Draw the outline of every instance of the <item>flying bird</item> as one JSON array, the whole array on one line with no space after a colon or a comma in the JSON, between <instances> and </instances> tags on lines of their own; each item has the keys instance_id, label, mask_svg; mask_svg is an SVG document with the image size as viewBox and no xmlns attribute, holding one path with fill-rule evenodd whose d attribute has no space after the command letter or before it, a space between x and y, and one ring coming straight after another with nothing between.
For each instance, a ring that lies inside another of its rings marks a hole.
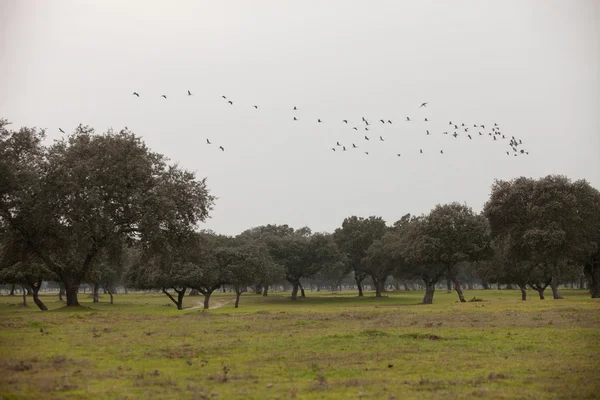
<instances>
[{"instance_id":1,"label":"flying bird","mask_svg":"<svg viewBox=\"0 0 600 400\"><path fill-rule=\"evenodd\" d=\"M364 131L369 131L368 127L363 128L366 130Z\"/></svg>"},{"instance_id":2,"label":"flying bird","mask_svg":"<svg viewBox=\"0 0 600 400\"><path fill-rule=\"evenodd\" d=\"M59 131L62 133L65 133L65 131L60 128L59 127Z\"/></svg>"},{"instance_id":3,"label":"flying bird","mask_svg":"<svg viewBox=\"0 0 600 400\"><path fill-rule=\"evenodd\" d=\"M139 94L137 92L133 92L133 95L137 96L138 98L139 96Z\"/></svg>"},{"instance_id":4,"label":"flying bird","mask_svg":"<svg viewBox=\"0 0 600 400\"><path fill-rule=\"evenodd\" d=\"M368 140L370 139L366 136L364 136L365 140L369 141Z\"/></svg>"},{"instance_id":5,"label":"flying bird","mask_svg":"<svg viewBox=\"0 0 600 400\"><path fill-rule=\"evenodd\" d=\"M192 94L190 90L187 91L188 95L189 96L193 95Z\"/></svg>"},{"instance_id":6,"label":"flying bird","mask_svg":"<svg viewBox=\"0 0 600 400\"><path fill-rule=\"evenodd\" d=\"M455 123L454 125L454 129L458 129L458 127Z\"/></svg>"},{"instance_id":7,"label":"flying bird","mask_svg":"<svg viewBox=\"0 0 600 400\"><path fill-rule=\"evenodd\" d=\"M426 107L428 103L427 102L423 102L425 103L422 103L420 107Z\"/></svg>"},{"instance_id":8,"label":"flying bird","mask_svg":"<svg viewBox=\"0 0 600 400\"><path fill-rule=\"evenodd\" d=\"M379 121L383 124L385 124L385 121L382 119Z\"/></svg>"},{"instance_id":9,"label":"flying bird","mask_svg":"<svg viewBox=\"0 0 600 400\"><path fill-rule=\"evenodd\" d=\"M430 133L428 129L426 132L427 135L430 135Z\"/></svg>"},{"instance_id":10,"label":"flying bird","mask_svg":"<svg viewBox=\"0 0 600 400\"><path fill-rule=\"evenodd\" d=\"M473 139L472 138L470 134L468 135L467 135L469 139Z\"/></svg>"},{"instance_id":11,"label":"flying bird","mask_svg":"<svg viewBox=\"0 0 600 400\"><path fill-rule=\"evenodd\" d=\"M219 149L223 151L224 153L224 147L223 146L219 146Z\"/></svg>"},{"instance_id":12,"label":"flying bird","mask_svg":"<svg viewBox=\"0 0 600 400\"><path fill-rule=\"evenodd\" d=\"M357 127L353 127L353 130L357 130Z\"/></svg>"},{"instance_id":13,"label":"flying bird","mask_svg":"<svg viewBox=\"0 0 600 400\"><path fill-rule=\"evenodd\" d=\"M449 125L453 125L451 120L450 122L449 120Z\"/></svg>"},{"instance_id":14,"label":"flying bird","mask_svg":"<svg viewBox=\"0 0 600 400\"><path fill-rule=\"evenodd\" d=\"M318 119L318 123L321 123L322 122L321 119Z\"/></svg>"},{"instance_id":15,"label":"flying bird","mask_svg":"<svg viewBox=\"0 0 600 400\"><path fill-rule=\"evenodd\" d=\"M341 146L343 147L343 151L346 151L346 147L345 146Z\"/></svg>"},{"instance_id":16,"label":"flying bird","mask_svg":"<svg viewBox=\"0 0 600 400\"><path fill-rule=\"evenodd\" d=\"M257 109L258 109L258 105L254 105L254 108Z\"/></svg>"},{"instance_id":17,"label":"flying bird","mask_svg":"<svg viewBox=\"0 0 600 400\"><path fill-rule=\"evenodd\" d=\"M224 99L227 99L226 96L222 95L224 96L220 96Z\"/></svg>"},{"instance_id":18,"label":"flying bird","mask_svg":"<svg viewBox=\"0 0 600 400\"><path fill-rule=\"evenodd\" d=\"M353 148L357 148L357 147L354 143L352 144Z\"/></svg>"},{"instance_id":19,"label":"flying bird","mask_svg":"<svg viewBox=\"0 0 600 400\"><path fill-rule=\"evenodd\" d=\"M511 154L507 151L506 154L509 155Z\"/></svg>"},{"instance_id":20,"label":"flying bird","mask_svg":"<svg viewBox=\"0 0 600 400\"><path fill-rule=\"evenodd\" d=\"M442 133L445 135L446 135L449 133L446 131Z\"/></svg>"},{"instance_id":21,"label":"flying bird","mask_svg":"<svg viewBox=\"0 0 600 400\"><path fill-rule=\"evenodd\" d=\"M210 139L206 139L207 144L211 145L210 144L212 143L208 140Z\"/></svg>"},{"instance_id":22,"label":"flying bird","mask_svg":"<svg viewBox=\"0 0 600 400\"><path fill-rule=\"evenodd\" d=\"M402 155L399 153L397 153L397 156L400 157Z\"/></svg>"},{"instance_id":23,"label":"flying bird","mask_svg":"<svg viewBox=\"0 0 600 400\"><path fill-rule=\"evenodd\" d=\"M347 120L343 120L343 122L347 124L349 122Z\"/></svg>"},{"instance_id":24,"label":"flying bird","mask_svg":"<svg viewBox=\"0 0 600 400\"><path fill-rule=\"evenodd\" d=\"M294 116L293 119L295 121L297 121L297 117Z\"/></svg>"},{"instance_id":25,"label":"flying bird","mask_svg":"<svg viewBox=\"0 0 600 400\"><path fill-rule=\"evenodd\" d=\"M335 151L337 150L333 147L333 148L330 149L334 151Z\"/></svg>"},{"instance_id":26,"label":"flying bird","mask_svg":"<svg viewBox=\"0 0 600 400\"><path fill-rule=\"evenodd\" d=\"M339 140L336 144L337 146L341 146L341 143L340 145Z\"/></svg>"},{"instance_id":27,"label":"flying bird","mask_svg":"<svg viewBox=\"0 0 600 400\"><path fill-rule=\"evenodd\" d=\"M367 155L369 155L369 153L367 152L364 153Z\"/></svg>"},{"instance_id":28,"label":"flying bird","mask_svg":"<svg viewBox=\"0 0 600 400\"><path fill-rule=\"evenodd\" d=\"M421 155L423 152L423 150L421 148L420 151Z\"/></svg>"},{"instance_id":29,"label":"flying bird","mask_svg":"<svg viewBox=\"0 0 600 400\"><path fill-rule=\"evenodd\" d=\"M407 122L408 121L411 121L409 117L406 117Z\"/></svg>"},{"instance_id":30,"label":"flying bird","mask_svg":"<svg viewBox=\"0 0 600 400\"><path fill-rule=\"evenodd\" d=\"M442 154L444 154L442 149L440 152Z\"/></svg>"},{"instance_id":31,"label":"flying bird","mask_svg":"<svg viewBox=\"0 0 600 400\"><path fill-rule=\"evenodd\" d=\"M455 131L452 136L455 138L457 138L458 135Z\"/></svg>"},{"instance_id":32,"label":"flying bird","mask_svg":"<svg viewBox=\"0 0 600 400\"><path fill-rule=\"evenodd\" d=\"M427 122L428 122L428 118L424 118L424 121Z\"/></svg>"},{"instance_id":33,"label":"flying bird","mask_svg":"<svg viewBox=\"0 0 600 400\"><path fill-rule=\"evenodd\" d=\"M390 120L386 121L390 124L392 124L392 121Z\"/></svg>"},{"instance_id":34,"label":"flying bird","mask_svg":"<svg viewBox=\"0 0 600 400\"><path fill-rule=\"evenodd\" d=\"M463 126L464 128L465 124L463 122L461 126Z\"/></svg>"},{"instance_id":35,"label":"flying bird","mask_svg":"<svg viewBox=\"0 0 600 400\"><path fill-rule=\"evenodd\" d=\"M385 140L381 137L383 136L378 137L380 138L380 141L384 141Z\"/></svg>"},{"instance_id":36,"label":"flying bird","mask_svg":"<svg viewBox=\"0 0 600 400\"><path fill-rule=\"evenodd\" d=\"M296 111L297 109L296 105L295 107L294 105L293 110Z\"/></svg>"},{"instance_id":37,"label":"flying bird","mask_svg":"<svg viewBox=\"0 0 600 400\"><path fill-rule=\"evenodd\" d=\"M233 105L233 101L229 100L228 103L231 105Z\"/></svg>"},{"instance_id":38,"label":"flying bird","mask_svg":"<svg viewBox=\"0 0 600 400\"><path fill-rule=\"evenodd\" d=\"M164 98L167 99L167 96L163 94L164 95L160 96Z\"/></svg>"},{"instance_id":39,"label":"flying bird","mask_svg":"<svg viewBox=\"0 0 600 400\"><path fill-rule=\"evenodd\" d=\"M479 135L482 135L481 131L480 133L479 131Z\"/></svg>"}]
</instances>

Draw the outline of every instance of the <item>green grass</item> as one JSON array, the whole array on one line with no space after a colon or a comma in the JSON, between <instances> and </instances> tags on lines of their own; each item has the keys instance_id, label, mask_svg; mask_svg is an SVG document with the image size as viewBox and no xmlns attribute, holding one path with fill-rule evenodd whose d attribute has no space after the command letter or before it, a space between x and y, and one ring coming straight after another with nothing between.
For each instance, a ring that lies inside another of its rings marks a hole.
<instances>
[{"instance_id":1,"label":"green grass","mask_svg":"<svg viewBox=\"0 0 600 400\"><path fill-rule=\"evenodd\" d=\"M19 307L20 297L0 296L0 399L92 399L289 399L358 399L453 399L476 398L503 399L547 399L600 398L600 301L590 299L586 291L562 291L567 299L539 301L530 293L531 300L522 303L519 291L467 291L466 298L478 297L485 301L459 304L455 293L436 292L433 306L419 305L423 292L388 293L386 298L358 298L354 292L339 294L308 292L306 298L292 303L285 293L274 293L267 298L244 293L238 310L233 308L234 295L214 294L210 301L223 307L207 311L197 308L177 311L163 294L115 295L115 305L109 305L107 295L94 305L86 295L80 295L83 307L74 310L64 308L55 295L41 297L51 310L42 314L31 302L28 308ZM186 297L185 307L199 306L203 297Z\"/></svg>"}]
</instances>

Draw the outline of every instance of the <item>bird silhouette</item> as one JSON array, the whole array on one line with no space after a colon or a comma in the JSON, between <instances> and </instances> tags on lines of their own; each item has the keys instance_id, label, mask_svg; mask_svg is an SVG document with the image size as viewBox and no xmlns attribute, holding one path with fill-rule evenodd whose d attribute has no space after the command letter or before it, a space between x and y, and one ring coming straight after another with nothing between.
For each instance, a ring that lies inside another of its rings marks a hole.
<instances>
[{"instance_id":1,"label":"bird silhouette","mask_svg":"<svg viewBox=\"0 0 600 400\"><path fill-rule=\"evenodd\" d=\"M211 145L210 144L212 143L208 140L210 139L206 139L207 144Z\"/></svg>"},{"instance_id":2,"label":"bird silhouette","mask_svg":"<svg viewBox=\"0 0 600 400\"><path fill-rule=\"evenodd\" d=\"M192 94L190 90L187 91L188 95L189 96L193 95Z\"/></svg>"},{"instance_id":3,"label":"bird silhouette","mask_svg":"<svg viewBox=\"0 0 600 400\"><path fill-rule=\"evenodd\" d=\"M428 118L424 118L424 121L427 122L428 122Z\"/></svg>"},{"instance_id":4,"label":"bird silhouette","mask_svg":"<svg viewBox=\"0 0 600 400\"><path fill-rule=\"evenodd\" d=\"M481 128L484 129L485 129L485 126L484 125L480 125Z\"/></svg>"},{"instance_id":5,"label":"bird silhouette","mask_svg":"<svg viewBox=\"0 0 600 400\"><path fill-rule=\"evenodd\" d=\"M345 146L341 146L343 147L343 151L346 151L346 147Z\"/></svg>"},{"instance_id":6,"label":"bird silhouette","mask_svg":"<svg viewBox=\"0 0 600 400\"><path fill-rule=\"evenodd\" d=\"M423 150L421 148L420 151L421 155L423 152Z\"/></svg>"},{"instance_id":7,"label":"bird silhouette","mask_svg":"<svg viewBox=\"0 0 600 400\"><path fill-rule=\"evenodd\" d=\"M473 139L472 138L470 134L468 135L467 135L469 139Z\"/></svg>"},{"instance_id":8,"label":"bird silhouette","mask_svg":"<svg viewBox=\"0 0 600 400\"><path fill-rule=\"evenodd\" d=\"M402 155L399 153L397 153L397 156L400 157Z\"/></svg>"},{"instance_id":9,"label":"bird silhouette","mask_svg":"<svg viewBox=\"0 0 600 400\"><path fill-rule=\"evenodd\" d=\"M353 130L357 130L357 127L353 127Z\"/></svg>"},{"instance_id":10,"label":"bird silhouette","mask_svg":"<svg viewBox=\"0 0 600 400\"><path fill-rule=\"evenodd\" d=\"M479 135L482 135L481 131L480 133L479 131Z\"/></svg>"},{"instance_id":11,"label":"bird silhouette","mask_svg":"<svg viewBox=\"0 0 600 400\"><path fill-rule=\"evenodd\" d=\"M466 125L463 123L460 125L464 127Z\"/></svg>"},{"instance_id":12,"label":"bird silhouette","mask_svg":"<svg viewBox=\"0 0 600 400\"><path fill-rule=\"evenodd\" d=\"M455 123L454 128L454 129L458 129L458 127Z\"/></svg>"},{"instance_id":13,"label":"bird silhouette","mask_svg":"<svg viewBox=\"0 0 600 400\"><path fill-rule=\"evenodd\" d=\"M233 105L233 101L229 100L228 103L231 105Z\"/></svg>"},{"instance_id":14,"label":"bird silhouette","mask_svg":"<svg viewBox=\"0 0 600 400\"><path fill-rule=\"evenodd\" d=\"M428 129L426 132L427 135L430 135L430 133Z\"/></svg>"},{"instance_id":15,"label":"bird silhouette","mask_svg":"<svg viewBox=\"0 0 600 400\"><path fill-rule=\"evenodd\" d=\"M384 140L381 135L380 137L379 135L380 141L384 141Z\"/></svg>"},{"instance_id":16,"label":"bird silhouette","mask_svg":"<svg viewBox=\"0 0 600 400\"><path fill-rule=\"evenodd\" d=\"M494 141L497 140L496 136L493 136L493 139Z\"/></svg>"},{"instance_id":17,"label":"bird silhouette","mask_svg":"<svg viewBox=\"0 0 600 400\"><path fill-rule=\"evenodd\" d=\"M468 128L465 128L464 131L467 132L468 132Z\"/></svg>"},{"instance_id":18,"label":"bird silhouette","mask_svg":"<svg viewBox=\"0 0 600 400\"><path fill-rule=\"evenodd\" d=\"M228 98L224 95L220 96L224 99L226 99Z\"/></svg>"},{"instance_id":19,"label":"bird silhouette","mask_svg":"<svg viewBox=\"0 0 600 400\"><path fill-rule=\"evenodd\" d=\"M382 119L379 121L383 124L385 124L385 121Z\"/></svg>"},{"instance_id":20,"label":"bird silhouette","mask_svg":"<svg viewBox=\"0 0 600 400\"><path fill-rule=\"evenodd\" d=\"M367 120L364 121L366 125L367 126L371 125L370 124Z\"/></svg>"},{"instance_id":21,"label":"bird silhouette","mask_svg":"<svg viewBox=\"0 0 600 400\"><path fill-rule=\"evenodd\" d=\"M444 154L442 149L440 152L442 154Z\"/></svg>"},{"instance_id":22,"label":"bird silhouette","mask_svg":"<svg viewBox=\"0 0 600 400\"><path fill-rule=\"evenodd\" d=\"M257 109L258 109L258 105L254 105L254 108Z\"/></svg>"},{"instance_id":23,"label":"bird silhouette","mask_svg":"<svg viewBox=\"0 0 600 400\"><path fill-rule=\"evenodd\" d=\"M341 143L340 145L339 140L336 144L337 146L341 146Z\"/></svg>"},{"instance_id":24,"label":"bird silhouette","mask_svg":"<svg viewBox=\"0 0 600 400\"><path fill-rule=\"evenodd\" d=\"M368 127L363 128L366 130L364 131L369 131Z\"/></svg>"},{"instance_id":25,"label":"bird silhouette","mask_svg":"<svg viewBox=\"0 0 600 400\"><path fill-rule=\"evenodd\" d=\"M353 142L352 146L353 148L357 148L357 147Z\"/></svg>"},{"instance_id":26,"label":"bird silhouette","mask_svg":"<svg viewBox=\"0 0 600 400\"><path fill-rule=\"evenodd\" d=\"M511 154L507 151L506 154L509 155Z\"/></svg>"},{"instance_id":27,"label":"bird silhouette","mask_svg":"<svg viewBox=\"0 0 600 400\"><path fill-rule=\"evenodd\" d=\"M505 135L502 135L502 139L505 139Z\"/></svg>"},{"instance_id":28,"label":"bird silhouette","mask_svg":"<svg viewBox=\"0 0 600 400\"><path fill-rule=\"evenodd\" d=\"M318 123L321 123L322 122L321 119L318 119Z\"/></svg>"},{"instance_id":29,"label":"bird silhouette","mask_svg":"<svg viewBox=\"0 0 600 400\"><path fill-rule=\"evenodd\" d=\"M163 94L164 95L160 96L164 98L167 99L167 96Z\"/></svg>"},{"instance_id":30,"label":"bird silhouette","mask_svg":"<svg viewBox=\"0 0 600 400\"><path fill-rule=\"evenodd\" d=\"M366 155L369 155L369 152L365 152Z\"/></svg>"},{"instance_id":31,"label":"bird silhouette","mask_svg":"<svg viewBox=\"0 0 600 400\"><path fill-rule=\"evenodd\" d=\"M442 133L445 135L446 135L449 133L446 131Z\"/></svg>"},{"instance_id":32,"label":"bird silhouette","mask_svg":"<svg viewBox=\"0 0 600 400\"><path fill-rule=\"evenodd\" d=\"M137 92L133 92L133 95L137 96L138 98L139 96L139 94Z\"/></svg>"},{"instance_id":33,"label":"bird silhouette","mask_svg":"<svg viewBox=\"0 0 600 400\"><path fill-rule=\"evenodd\" d=\"M392 124L392 121L391 120L387 120L388 123L391 124Z\"/></svg>"},{"instance_id":34,"label":"bird silhouette","mask_svg":"<svg viewBox=\"0 0 600 400\"><path fill-rule=\"evenodd\" d=\"M294 105L293 110L296 111L297 109L296 105L295 107Z\"/></svg>"},{"instance_id":35,"label":"bird silhouette","mask_svg":"<svg viewBox=\"0 0 600 400\"><path fill-rule=\"evenodd\" d=\"M524 154L525 151L524 150L520 150L520 153L523 154Z\"/></svg>"},{"instance_id":36,"label":"bird silhouette","mask_svg":"<svg viewBox=\"0 0 600 400\"><path fill-rule=\"evenodd\" d=\"M371 140L366 136L364 136L365 140L368 140L366 141Z\"/></svg>"},{"instance_id":37,"label":"bird silhouette","mask_svg":"<svg viewBox=\"0 0 600 400\"><path fill-rule=\"evenodd\" d=\"M493 123L495 124L493 125L497 127L498 126L497 123Z\"/></svg>"},{"instance_id":38,"label":"bird silhouette","mask_svg":"<svg viewBox=\"0 0 600 400\"><path fill-rule=\"evenodd\" d=\"M452 121L449 121L449 125L453 125Z\"/></svg>"},{"instance_id":39,"label":"bird silhouette","mask_svg":"<svg viewBox=\"0 0 600 400\"><path fill-rule=\"evenodd\" d=\"M455 138L457 138L458 135L455 131L452 136Z\"/></svg>"},{"instance_id":40,"label":"bird silhouette","mask_svg":"<svg viewBox=\"0 0 600 400\"><path fill-rule=\"evenodd\" d=\"M474 127L477 128L477 126L478 125L474 124Z\"/></svg>"},{"instance_id":41,"label":"bird silhouette","mask_svg":"<svg viewBox=\"0 0 600 400\"><path fill-rule=\"evenodd\" d=\"M522 144L522 140L520 138L519 140L519 144Z\"/></svg>"},{"instance_id":42,"label":"bird silhouette","mask_svg":"<svg viewBox=\"0 0 600 400\"><path fill-rule=\"evenodd\" d=\"M59 127L59 131L62 133L65 133L65 131L60 128Z\"/></svg>"},{"instance_id":43,"label":"bird silhouette","mask_svg":"<svg viewBox=\"0 0 600 400\"><path fill-rule=\"evenodd\" d=\"M294 116L293 119L295 121L297 121L297 117Z\"/></svg>"},{"instance_id":44,"label":"bird silhouette","mask_svg":"<svg viewBox=\"0 0 600 400\"><path fill-rule=\"evenodd\" d=\"M428 103L427 102L423 102L425 103L422 103L420 107L426 107Z\"/></svg>"},{"instance_id":45,"label":"bird silhouette","mask_svg":"<svg viewBox=\"0 0 600 400\"><path fill-rule=\"evenodd\" d=\"M335 148L331 148L331 150L336 151L336 149Z\"/></svg>"},{"instance_id":46,"label":"bird silhouette","mask_svg":"<svg viewBox=\"0 0 600 400\"><path fill-rule=\"evenodd\" d=\"M411 121L409 117L406 117L407 122L408 121Z\"/></svg>"},{"instance_id":47,"label":"bird silhouette","mask_svg":"<svg viewBox=\"0 0 600 400\"><path fill-rule=\"evenodd\" d=\"M219 146L219 149L223 151L224 153L224 147L223 146Z\"/></svg>"},{"instance_id":48,"label":"bird silhouette","mask_svg":"<svg viewBox=\"0 0 600 400\"><path fill-rule=\"evenodd\" d=\"M343 122L347 124L349 122L347 120L343 120Z\"/></svg>"}]
</instances>

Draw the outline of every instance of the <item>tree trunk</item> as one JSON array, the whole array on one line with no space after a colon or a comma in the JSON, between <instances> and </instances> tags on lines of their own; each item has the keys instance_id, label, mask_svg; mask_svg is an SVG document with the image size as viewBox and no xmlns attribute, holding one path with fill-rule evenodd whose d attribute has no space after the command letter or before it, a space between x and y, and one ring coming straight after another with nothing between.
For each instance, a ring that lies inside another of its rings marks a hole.
<instances>
[{"instance_id":1,"label":"tree trunk","mask_svg":"<svg viewBox=\"0 0 600 400\"><path fill-rule=\"evenodd\" d=\"M594 261L590 262L584 266L584 272L588 282L588 286L592 298L600 298L600 262Z\"/></svg>"},{"instance_id":2,"label":"tree trunk","mask_svg":"<svg viewBox=\"0 0 600 400\"><path fill-rule=\"evenodd\" d=\"M385 290L385 282L387 278L388 277L381 278L377 278L372 276L372 278L375 288L376 292L375 297L382 297L382 292L386 291Z\"/></svg>"},{"instance_id":3,"label":"tree trunk","mask_svg":"<svg viewBox=\"0 0 600 400\"><path fill-rule=\"evenodd\" d=\"M196 289L192 288L189 293L189 296L199 296L200 294L198 290L199 289Z\"/></svg>"},{"instance_id":4,"label":"tree trunk","mask_svg":"<svg viewBox=\"0 0 600 400\"><path fill-rule=\"evenodd\" d=\"M106 284L105 289L109 295L110 297L110 305L112 305L114 304L113 299L113 295L112 291L108 285L107 286Z\"/></svg>"},{"instance_id":5,"label":"tree trunk","mask_svg":"<svg viewBox=\"0 0 600 400\"><path fill-rule=\"evenodd\" d=\"M48 311L48 309L45 305L39 298L39 292L41 288L43 282L40 278L38 281L32 282L29 285L30 292L32 293L33 298L34 302L38 307L41 311Z\"/></svg>"},{"instance_id":6,"label":"tree trunk","mask_svg":"<svg viewBox=\"0 0 600 400\"><path fill-rule=\"evenodd\" d=\"M301 283L299 281L298 285L299 283L299 287L301 292L301 297L303 298L307 297L305 295L305 291Z\"/></svg>"},{"instance_id":7,"label":"tree trunk","mask_svg":"<svg viewBox=\"0 0 600 400\"><path fill-rule=\"evenodd\" d=\"M94 282L92 287L93 289L93 303L98 303L99 301L99 284Z\"/></svg>"},{"instance_id":8,"label":"tree trunk","mask_svg":"<svg viewBox=\"0 0 600 400\"><path fill-rule=\"evenodd\" d=\"M64 301L63 298L64 294L65 296L65 291L64 286L61 282L60 284L59 289L59 301Z\"/></svg>"},{"instance_id":9,"label":"tree trunk","mask_svg":"<svg viewBox=\"0 0 600 400\"><path fill-rule=\"evenodd\" d=\"M359 298L360 297L363 297L363 291L362 282L364 278L364 276L361 277L360 275L355 272L354 278L357 285L359 295L358 293Z\"/></svg>"},{"instance_id":10,"label":"tree trunk","mask_svg":"<svg viewBox=\"0 0 600 400\"><path fill-rule=\"evenodd\" d=\"M486 290L490 289L489 284L484 280L483 279L481 283L484 290Z\"/></svg>"},{"instance_id":11,"label":"tree trunk","mask_svg":"<svg viewBox=\"0 0 600 400\"><path fill-rule=\"evenodd\" d=\"M526 285L524 284L519 284L520 292L521 290L522 301L526 301L527 294L526 289Z\"/></svg>"},{"instance_id":12,"label":"tree trunk","mask_svg":"<svg viewBox=\"0 0 600 400\"><path fill-rule=\"evenodd\" d=\"M27 291L25 287L26 286L21 285L22 291L22 297L23 301L22 306L25 307L27 306Z\"/></svg>"},{"instance_id":13,"label":"tree trunk","mask_svg":"<svg viewBox=\"0 0 600 400\"><path fill-rule=\"evenodd\" d=\"M11 296L15 296L15 286L17 285L13 284L12 283L9 295Z\"/></svg>"},{"instance_id":14,"label":"tree trunk","mask_svg":"<svg viewBox=\"0 0 600 400\"><path fill-rule=\"evenodd\" d=\"M182 310L183 308L183 299L185 295L187 288L183 288L179 290L175 288L173 288L177 294L177 299L174 298L166 289L167 288L162 288L162 292L176 305L178 310Z\"/></svg>"},{"instance_id":15,"label":"tree trunk","mask_svg":"<svg viewBox=\"0 0 600 400\"><path fill-rule=\"evenodd\" d=\"M462 290L461 285L457 277L452 278L452 280L454 284L454 287L458 295L459 299L461 303L466 302Z\"/></svg>"},{"instance_id":16,"label":"tree trunk","mask_svg":"<svg viewBox=\"0 0 600 400\"><path fill-rule=\"evenodd\" d=\"M535 282L533 283L530 282L529 285L531 288L537 291L541 300L544 300L544 292L547 287L550 283L550 280L544 284L540 284Z\"/></svg>"},{"instance_id":17,"label":"tree trunk","mask_svg":"<svg viewBox=\"0 0 600 400\"><path fill-rule=\"evenodd\" d=\"M436 282L424 280L425 286L425 291L426 289L425 295L423 299L422 304L432 304L435 290L435 286Z\"/></svg>"},{"instance_id":18,"label":"tree trunk","mask_svg":"<svg viewBox=\"0 0 600 400\"><path fill-rule=\"evenodd\" d=\"M450 277L448 277L446 281L447 286L447 290L450 291L452 290L452 281Z\"/></svg>"},{"instance_id":19,"label":"tree trunk","mask_svg":"<svg viewBox=\"0 0 600 400\"><path fill-rule=\"evenodd\" d=\"M291 300L297 300L297 296L299 284L299 282L295 281L297 282L291 282L292 284Z\"/></svg>"},{"instance_id":20,"label":"tree trunk","mask_svg":"<svg viewBox=\"0 0 600 400\"><path fill-rule=\"evenodd\" d=\"M222 293L226 293L226 288L224 284L222 287Z\"/></svg>"},{"instance_id":21,"label":"tree trunk","mask_svg":"<svg viewBox=\"0 0 600 400\"><path fill-rule=\"evenodd\" d=\"M236 310L239 306L240 297L242 292L241 288L237 285L236 284L235 291L236 295L236 299L234 308L236 308Z\"/></svg>"},{"instance_id":22,"label":"tree trunk","mask_svg":"<svg viewBox=\"0 0 600 400\"><path fill-rule=\"evenodd\" d=\"M212 291L207 291L203 293L204 297L203 309L209 309L209 303L210 297L212 293Z\"/></svg>"},{"instance_id":23,"label":"tree trunk","mask_svg":"<svg viewBox=\"0 0 600 400\"><path fill-rule=\"evenodd\" d=\"M65 291L67 299L67 303L66 305L67 307L74 306L80 306L78 299L79 284L69 283L65 283Z\"/></svg>"},{"instance_id":24,"label":"tree trunk","mask_svg":"<svg viewBox=\"0 0 600 400\"><path fill-rule=\"evenodd\" d=\"M269 285L264 285L263 296L263 297L267 297L268 295Z\"/></svg>"},{"instance_id":25,"label":"tree trunk","mask_svg":"<svg viewBox=\"0 0 600 400\"><path fill-rule=\"evenodd\" d=\"M400 282L399 281L395 279L394 281L394 285L395 291L399 291L401 290L400 286Z\"/></svg>"},{"instance_id":26,"label":"tree trunk","mask_svg":"<svg viewBox=\"0 0 600 400\"><path fill-rule=\"evenodd\" d=\"M554 299L564 299L564 297L560 295L558 287L558 278L555 276L553 276L550 284Z\"/></svg>"}]
</instances>

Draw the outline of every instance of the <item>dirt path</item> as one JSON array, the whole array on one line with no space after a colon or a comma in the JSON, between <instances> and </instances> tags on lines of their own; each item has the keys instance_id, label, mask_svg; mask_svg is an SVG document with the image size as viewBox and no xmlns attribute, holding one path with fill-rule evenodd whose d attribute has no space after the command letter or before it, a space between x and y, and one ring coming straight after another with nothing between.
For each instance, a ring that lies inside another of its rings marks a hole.
<instances>
[{"instance_id":1,"label":"dirt path","mask_svg":"<svg viewBox=\"0 0 600 400\"><path fill-rule=\"evenodd\" d=\"M222 300L211 300L209 303L209 309L217 309L222 307L232 301ZM198 302L193 306L189 309L198 309L203 308L204 304L203 300L202 302Z\"/></svg>"}]
</instances>

